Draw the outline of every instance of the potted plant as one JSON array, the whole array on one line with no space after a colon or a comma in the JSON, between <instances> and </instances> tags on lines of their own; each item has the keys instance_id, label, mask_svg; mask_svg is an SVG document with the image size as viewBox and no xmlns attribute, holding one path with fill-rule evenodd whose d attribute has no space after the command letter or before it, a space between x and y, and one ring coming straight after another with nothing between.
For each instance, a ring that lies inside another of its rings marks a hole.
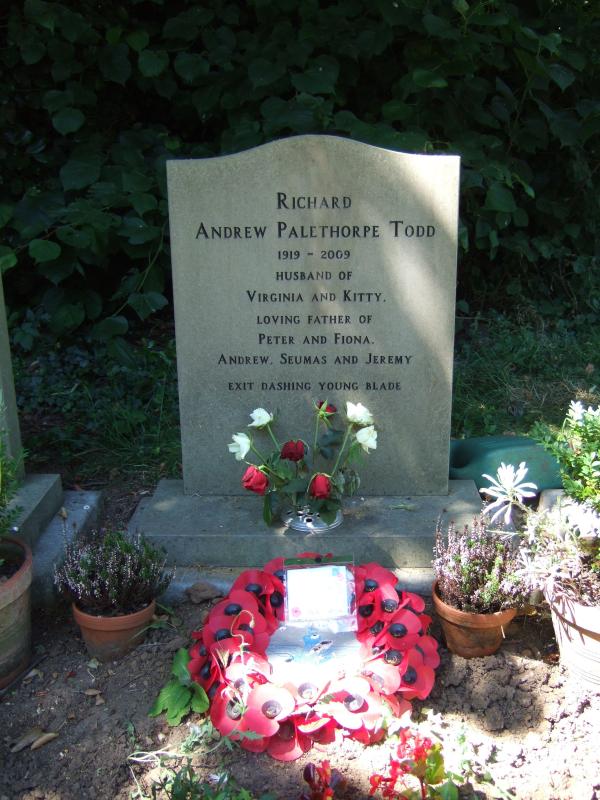
<instances>
[{"instance_id":1,"label":"potted plant","mask_svg":"<svg viewBox=\"0 0 600 800\"><path fill-rule=\"evenodd\" d=\"M554 434L548 426L536 425L536 435L558 460L565 492L551 508L536 510L524 504L523 499L500 474L489 491L495 498L496 513L503 513L507 520L515 507L521 515L520 573L533 591L541 592L549 604L562 660L582 684L597 691L600 687L600 537L600 408L584 408L581 403L572 401L561 429ZM518 468L522 479L527 471L524 463Z\"/></svg>"},{"instance_id":2,"label":"potted plant","mask_svg":"<svg viewBox=\"0 0 600 800\"><path fill-rule=\"evenodd\" d=\"M64 562L55 569L55 583L60 593L71 601L74 616L90 654L101 661L113 660L121 657L134 648L142 641L155 609L155 599L166 590L173 576L172 570L165 569L165 558L163 553L154 548L140 535L129 537L118 531L96 532L90 537L67 542Z\"/></svg>"},{"instance_id":3,"label":"potted plant","mask_svg":"<svg viewBox=\"0 0 600 800\"><path fill-rule=\"evenodd\" d=\"M237 432L228 446L229 451L248 465L242 479L242 487L264 497L263 518L270 525L275 517L275 501L279 502L279 511L283 511L285 524L302 531L335 527L342 522L341 509L342 495L356 492L361 481L352 464L362 452L368 453L377 447L377 434L370 411L360 403L346 403L346 429L336 429L337 408L326 401L314 402L314 428L310 443L300 438L293 438L280 443L273 430L274 415L262 408L257 408L250 414L252 421L248 426L252 433ZM252 435L254 431L266 433L275 449L265 455ZM246 459L250 451L258 460L258 464Z\"/></svg>"},{"instance_id":4,"label":"potted plant","mask_svg":"<svg viewBox=\"0 0 600 800\"><path fill-rule=\"evenodd\" d=\"M466 658L489 655L495 652L501 645L505 630L525 599L526 583L518 574L518 558L509 536L503 536L501 531L491 528L484 516L474 518L471 528L467 525L461 533L451 524L445 539L439 522L436 531L433 565L435 576L432 592L434 608L440 619L448 648L453 652Z\"/></svg>"},{"instance_id":5,"label":"potted plant","mask_svg":"<svg viewBox=\"0 0 600 800\"><path fill-rule=\"evenodd\" d=\"M18 462L8 455L4 436L0 431L0 688L7 686L28 666L31 652L31 633L30 588L32 577L32 554L28 544L11 534L18 509L9 505L16 493L18 483L17 476Z\"/></svg>"}]
</instances>

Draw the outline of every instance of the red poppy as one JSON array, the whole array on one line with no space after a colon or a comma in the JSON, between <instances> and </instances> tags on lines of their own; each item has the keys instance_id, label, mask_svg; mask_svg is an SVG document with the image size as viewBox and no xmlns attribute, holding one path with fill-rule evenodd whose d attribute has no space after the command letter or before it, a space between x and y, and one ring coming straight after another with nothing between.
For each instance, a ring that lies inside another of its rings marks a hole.
<instances>
[{"instance_id":1,"label":"red poppy","mask_svg":"<svg viewBox=\"0 0 600 800\"><path fill-rule=\"evenodd\" d=\"M395 594L386 594L386 596L393 597L396 601L398 598L394 588L397 582L396 576L389 570L374 562L371 562L360 566L357 576L356 586L357 596L365 592L371 592L383 586L388 586Z\"/></svg>"},{"instance_id":2,"label":"red poppy","mask_svg":"<svg viewBox=\"0 0 600 800\"><path fill-rule=\"evenodd\" d=\"M420 637L415 646L415 648L422 656L424 664L434 669L438 667L440 663L440 658L438 650L438 641L432 636L425 635Z\"/></svg>"},{"instance_id":3,"label":"red poppy","mask_svg":"<svg viewBox=\"0 0 600 800\"><path fill-rule=\"evenodd\" d=\"M311 713L315 704L321 696L328 692L330 684L329 681L318 683L309 681L305 681L297 685L290 683L285 683L284 686L294 696L297 713Z\"/></svg>"},{"instance_id":4,"label":"red poppy","mask_svg":"<svg viewBox=\"0 0 600 800\"><path fill-rule=\"evenodd\" d=\"M257 623L260 612L258 601L255 595L249 592L238 589L232 589L227 597L215 604L210 611L210 615L222 615L229 616L233 618L245 611L252 615L255 624ZM246 617L245 621L249 621Z\"/></svg>"},{"instance_id":5,"label":"red poppy","mask_svg":"<svg viewBox=\"0 0 600 800\"><path fill-rule=\"evenodd\" d=\"M416 697L420 699L425 699L432 690L435 678L435 674L433 669L425 664L420 653L414 648L405 653L402 663L400 666L401 682L398 691L402 693L407 700Z\"/></svg>"},{"instance_id":6,"label":"red poppy","mask_svg":"<svg viewBox=\"0 0 600 800\"><path fill-rule=\"evenodd\" d=\"M412 612L406 609L401 609L393 615L390 621L375 640L375 646L381 645L387 649L395 649L404 651L414 646L420 638L421 624L419 617Z\"/></svg>"},{"instance_id":7,"label":"red poppy","mask_svg":"<svg viewBox=\"0 0 600 800\"><path fill-rule=\"evenodd\" d=\"M295 716L282 722L277 733L269 739L269 743L266 751L274 758L281 761L290 761L295 760L309 750L312 744L310 737L298 730L298 724L302 721Z\"/></svg>"},{"instance_id":8,"label":"red poppy","mask_svg":"<svg viewBox=\"0 0 600 800\"><path fill-rule=\"evenodd\" d=\"M212 700L210 708L210 716L212 724L218 729L222 736L226 736L234 741L240 738L240 734L249 730L245 720L245 707L241 695L225 685L220 687Z\"/></svg>"},{"instance_id":9,"label":"red poppy","mask_svg":"<svg viewBox=\"0 0 600 800\"><path fill-rule=\"evenodd\" d=\"M401 679L398 667L387 663L380 656L365 663L364 669L364 673L383 695L392 695L399 689Z\"/></svg>"},{"instance_id":10,"label":"red poppy","mask_svg":"<svg viewBox=\"0 0 600 800\"><path fill-rule=\"evenodd\" d=\"M423 598L416 594L408 591L401 591L399 595L401 607L408 607L416 613L421 613L425 607L425 602Z\"/></svg>"},{"instance_id":11,"label":"red poppy","mask_svg":"<svg viewBox=\"0 0 600 800\"><path fill-rule=\"evenodd\" d=\"M283 688L269 683L265 683L253 687L248 695L246 703L247 707L245 718L248 729L266 737L272 737L279 729L280 723L294 712L295 702L290 692Z\"/></svg>"}]
</instances>

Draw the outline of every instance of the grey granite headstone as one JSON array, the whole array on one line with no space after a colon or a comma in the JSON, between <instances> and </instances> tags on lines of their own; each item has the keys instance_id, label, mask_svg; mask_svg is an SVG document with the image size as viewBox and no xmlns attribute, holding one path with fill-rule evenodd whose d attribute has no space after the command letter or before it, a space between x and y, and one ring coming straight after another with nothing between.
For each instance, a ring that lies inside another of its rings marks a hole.
<instances>
[{"instance_id":1,"label":"grey granite headstone","mask_svg":"<svg viewBox=\"0 0 600 800\"><path fill-rule=\"evenodd\" d=\"M280 439L311 436L311 401L326 399L342 408L347 400L364 403L374 415L379 434L378 447L362 470L361 495L442 495L448 492L448 476L456 261L459 157L404 154L330 136L299 136L226 157L168 162L168 180L185 493L242 495L240 466L226 450L232 434L246 429L252 409L260 406L278 414Z\"/></svg>"}]
</instances>

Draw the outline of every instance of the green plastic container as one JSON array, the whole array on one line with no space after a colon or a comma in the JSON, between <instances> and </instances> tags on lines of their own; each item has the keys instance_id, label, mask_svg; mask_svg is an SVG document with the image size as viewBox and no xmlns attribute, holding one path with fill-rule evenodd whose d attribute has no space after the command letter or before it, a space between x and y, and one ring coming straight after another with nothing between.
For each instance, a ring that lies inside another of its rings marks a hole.
<instances>
[{"instance_id":1,"label":"green plastic container","mask_svg":"<svg viewBox=\"0 0 600 800\"><path fill-rule=\"evenodd\" d=\"M562 489L562 484L558 464L554 457L535 441L527 437L500 436L478 437L459 440L452 440L450 444L450 466L449 475L450 479L473 479L478 489L489 486L489 481L481 476L484 472L494 477L501 462L512 464L516 467L522 462L526 462L528 469L525 481L536 483L539 491L547 489Z\"/></svg>"}]
</instances>

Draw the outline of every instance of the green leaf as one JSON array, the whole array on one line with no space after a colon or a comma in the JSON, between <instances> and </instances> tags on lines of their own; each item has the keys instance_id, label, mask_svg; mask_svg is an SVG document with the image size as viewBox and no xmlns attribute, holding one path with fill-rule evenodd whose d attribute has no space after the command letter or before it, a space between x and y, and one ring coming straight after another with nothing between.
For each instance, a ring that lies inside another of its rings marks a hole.
<instances>
[{"instance_id":1,"label":"green leaf","mask_svg":"<svg viewBox=\"0 0 600 800\"><path fill-rule=\"evenodd\" d=\"M141 192L139 192L132 195L130 199L132 205L138 214L142 217L145 212L156 210L158 206L158 203L156 199L153 195Z\"/></svg>"},{"instance_id":2,"label":"green leaf","mask_svg":"<svg viewBox=\"0 0 600 800\"><path fill-rule=\"evenodd\" d=\"M4 246L0 246L0 274L3 274L17 264L17 257L15 252L10 248Z\"/></svg>"},{"instance_id":3,"label":"green leaf","mask_svg":"<svg viewBox=\"0 0 600 800\"><path fill-rule=\"evenodd\" d=\"M562 92L575 81L575 75L568 69L559 64L551 64L548 68L548 72L553 81L557 84Z\"/></svg>"},{"instance_id":4,"label":"green leaf","mask_svg":"<svg viewBox=\"0 0 600 800\"><path fill-rule=\"evenodd\" d=\"M13 204L0 203L0 228L3 228L11 218L13 214L14 208Z\"/></svg>"},{"instance_id":5,"label":"green leaf","mask_svg":"<svg viewBox=\"0 0 600 800\"><path fill-rule=\"evenodd\" d=\"M106 80L124 85L131 75L131 66L128 54L129 50L126 44L122 43L108 45L101 50L98 56L98 63L102 74Z\"/></svg>"},{"instance_id":6,"label":"green leaf","mask_svg":"<svg viewBox=\"0 0 600 800\"><path fill-rule=\"evenodd\" d=\"M192 711L201 714L206 712L209 708L210 702L204 689L198 684L194 682L191 686L193 693L192 695L191 706Z\"/></svg>"},{"instance_id":7,"label":"green leaf","mask_svg":"<svg viewBox=\"0 0 600 800\"><path fill-rule=\"evenodd\" d=\"M459 796L459 792L457 787L449 778L445 783L438 787L436 787L436 792L439 796L440 800L458 800Z\"/></svg>"},{"instance_id":8,"label":"green leaf","mask_svg":"<svg viewBox=\"0 0 600 800\"><path fill-rule=\"evenodd\" d=\"M209 70L209 63L201 56L197 54L181 52L177 54L174 63L174 67L175 71L182 79L188 83L193 83L199 78L207 74Z\"/></svg>"},{"instance_id":9,"label":"green leaf","mask_svg":"<svg viewBox=\"0 0 600 800\"><path fill-rule=\"evenodd\" d=\"M432 70L420 68L416 68L411 75L413 81L419 88L443 88L448 85L446 80L437 73Z\"/></svg>"},{"instance_id":10,"label":"green leaf","mask_svg":"<svg viewBox=\"0 0 600 800\"><path fill-rule=\"evenodd\" d=\"M59 173L62 184L65 191L82 189L92 184L98 180L102 164L102 156L98 154L86 153L88 154L75 155L61 168Z\"/></svg>"},{"instance_id":11,"label":"green leaf","mask_svg":"<svg viewBox=\"0 0 600 800\"><path fill-rule=\"evenodd\" d=\"M159 715L164 711L167 715L167 721L170 726L174 726L178 725L186 714L189 713L192 693L189 689L181 685L177 679L173 678L160 692L155 702L149 712L149 716L154 717Z\"/></svg>"},{"instance_id":12,"label":"green leaf","mask_svg":"<svg viewBox=\"0 0 600 800\"><path fill-rule=\"evenodd\" d=\"M505 186L497 182L493 182L488 190L485 201L484 208L488 210L509 213L513 212L517 207L511 191Z\"/></svg>"},{"instance_id":13,"label":"green leaf","mask_svg":"<svg viewBox=\"0 0 600 800\"><path fill-rule=\"evenodd\" d=\"M52 331L58 335L63 335L71 332L81 325L85 318L85 310L81 304L71 304L67 303L59 306L50 319L49 325Z\"/></svg>"},{"instance_id":14,"label":"green leaf","mask_svg":"<svg viewBox=\"0 0 600 800\"><path fill-rule=\"evenodd\" d=\"M134 293L129 296L128 301L129 304L136 312L142 321L149 316L167 305L168 301L163 295L157 292L145 292L143 293Z\"/></svg>"},{"instance_id":15,"label":"green leaf","mask_svg":"<svg viewBox=\"0 0 600 800\"><path fill-rule=\"evenodd\" d=\"M317 59L313 60L308 68L301 74L292 75L291 80L292 84L298 91L310 94L333 94L335 90L335 86L339 73L339 63L333 58L326 56L319 56Z\"/></svg>"},{"instance_id":16,"label":"green leaf","mask_svg":"<svg viewBox=\"0 0 600 800\"><path fill-rule=\"evenodd\" d=\"M263 519L266 524L270 526L273 522L273 499L271 494L267 493L264 497L263 504Z\"/></svg>"},{"instance_id":17,"label":"green leaf","mask_svg":"<svg viewBox=\"0 0 600 800\"><path fill-rule=\"evenodd\" d=\"M107 348L108 356L114 359L120 364L130 369L136 367L139 363L134 349L127 340L120 336L116 336L108 341Z\"/></svg>"},{"instance_id":18,"label":"green leaf","mask_svg":"<svg viewBox=\"0 0 600 800\"><path fill-rule=\"evenodd\" d=\"M101 313L103 304L101 296L95 290L87 289L82 292L82 297L87 317L87 318L92 320L97 318Z\"/></svg>"},{"instance_id":19,"label":"green leaf","mask_svg":"<svg viewBox=\"0 0 600 800\"><path fill-rule=\"evenodd\" d=\"M48 30L52 33L54 32L58 9L60 6L46 2L43 0L26 0L24 7L25 17L34 23Z\"/></svg>"},{"instance_id":20,"label":"green leaf","mask_svg":"<svg viewBox=\"0 0 600 800\"><path fill-rule=\"evenodd\" d=\"M171 670L171 674L182 684L186 686L191 683L191 678L188 667L190 656L188 650L185 648L179 648L175 654Z\"/></svg>"},{"instance_id":21,"label":"green leaf","mask_svg":"<svg viewBox=\"0 0 600 800\"><path fill-rule=\"evenodd\" d=\"M248 64L248 76L255 89L264 86L268 86L277 80L285 74L285 67L283 64L275 63L264 58L256 58Z\"/></svg>"},{"instance_id":22,"label":"green leaf","mask_svg":"<svg viewBox=\"0 0 600 800\"><path fill-rule=\"evenodd\" d=\"M33 258L36 263L43 263L57 259L61 252L61 247L55 242L45 239L34 239L29 244L28 249L29 255Z\"/></svg>"},{"instance_id":23,"label":"green leaf","mask_svg":"<svg viewBox=\"0 0 600 800\"><path fill-rule=\"evenodd\" d=\"M157 51L151 50L144 50L139 54L138 61L138 67L141 73L146 77L153 78L158 76L165 70L169 63L169 57L166 51L161 50Z\"/></svg>"},{"instance_id":24,"label":"green leaf","mask_svg":"<svg viewBox=\"0 0 600 800\"><path fill-rule=\"evenodd\" d=\"M20 46L20 50L23 61L26 65L32 65L37 63L42 59L46 52L45 44L37 39L30 37L21 41Z\"/></svg>"},{"instance_id":25,"label":"green leaf","mask_svg":"<svg viewBox=\"0 0 600 800\"><path fill-rule=\"evenodd\" d=\"M52 116L52 122L55 129L61 134L66 135L79 130L85 121L85 115L79 109L71 108L64 108Z\"/></svg>"},{"instance_id":26,"label":"green leaf","mask_svg":"<svg viewBox=\"0 0 600 800\"><path fill-rule=\"evenodd\" d=\"M107 340L117 336L124 335L128 329L128 323L125 317L119 316L113 316L105 319L96 324L92 329L91 333L94 338L101 340Z\"/></svg>"},{"instance_id":27,"label":"green leaf","mask_svg":"<svg viewBox=\"0 0 600 800\"><path fill-rule=\"evenodd\" d=\"M70 226L64 226L57 229L56 234L58 239L69 246L82 250L90 246L91 240L90 234L85 230L74 228Z\"/></svg>"},{"instance_id":28,"label":"green leaf","mask_svg":"<svg viewBox=\"0 0 600 800\"><path fill-rule=\"evenodd\" d=\"M146 48L150 40L149 35L146 30L140 29L141 30L134 31L128 34L125 38L125 40L133 50L139 53Z\"/></svg>"}]
</instances>

